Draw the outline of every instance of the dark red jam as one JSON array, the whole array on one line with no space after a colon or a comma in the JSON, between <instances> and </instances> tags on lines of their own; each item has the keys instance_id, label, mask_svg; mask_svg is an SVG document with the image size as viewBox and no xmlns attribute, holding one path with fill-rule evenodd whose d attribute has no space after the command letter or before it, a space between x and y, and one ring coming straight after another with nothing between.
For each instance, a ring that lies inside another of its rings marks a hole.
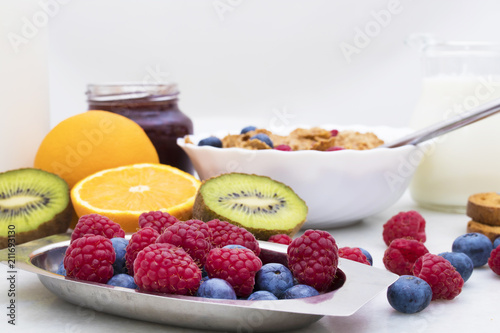
<instances>
[{"instance_id":1,"label":"dark red jam","mask_svg":"<svg viewBox=\"0 0 500 333\"><path fill-rule=\"evenodd\" d=\"M176 86L172 84L104 84L102 85L89 85L87 93L89 110L101 110L108 111L122 115L136 122L143 128L158 152L160 163L170 165L192 174L193 168L188 156L176 143L177 138L193 133L193 125L191 120L179 110L177 102L179 93Z\"/></svg>"}]
</instances>

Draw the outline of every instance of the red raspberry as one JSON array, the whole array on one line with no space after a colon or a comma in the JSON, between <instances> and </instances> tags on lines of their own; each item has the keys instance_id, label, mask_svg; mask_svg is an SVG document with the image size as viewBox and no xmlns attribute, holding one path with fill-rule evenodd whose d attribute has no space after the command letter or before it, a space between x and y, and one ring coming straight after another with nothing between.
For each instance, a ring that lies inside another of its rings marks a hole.
<instances>
[{"instance_id":1,"label":"red raspberry","mask_svg":"<svg viewBox=\"0 0 500 333\"><path fill-rule=\"evenodd\" d=\"M413 275L426 281L431 287L433 295L432 296L432 300L441 299L445 299L450 300L456 297L461 291L464 281L460 275L449 261L440 256L428 253L417 259L413 268Z\"/></svg>"},{"instance_id":2,"label":"red raspberry","mask_svg":"<svg viewBox=\"0 0 500 333\"><path fill-rule=\"evenodd\" d=\"M160 234L157 231L150 227L147 227L140 229L135 233L131 237L131 238L126 248L126 252L125 257L127 270L129 275L134 276L134 270L133 272L134 262L138 253L147 246L155 243Z\"/></svg>"},{"instance_id":3,"label":"red raspberry","mask_svg":"<svg viewBox=\"0 0 500 333\"><path fill-rule=\"evenodd\" d=\"M163 233L165 229L172 225L180 221L175 217L166 212L158 211L152 211L143 213L139 217L139 227L142 228L146 227L150 227L156 230L159 234Z\"/></svg>"},{"instance_id":4,"label":"red raspberry","mask_svg":"<svg viewBox=\"0 0 500 333\"><path fill-rule=\"evenodd\" d=\"M250 249L234 248L215 248L210 251L207 257L205 268L209 278L219 278L227 281L233 288L237 296L246 297L252 293L255 283L255 274L259 271L262 266L261 260Z\"/></svg>"},{"instance_id":5,"label":"red raspberry","mask_svg":"<svg viewBox=\"0 0 500 333\"><path fill-rule=\"evenodd\" d=\"M279 145L274 148L275 150L286 151L292 151L292 149L289 145L283 144L281 145Z\"/></svg>"},{"instance_id":6,"label":"red raspberry","mask_svg":"<svg viewBox=\"0 0 500 333\"><path fill-rule=\"evenodd\" d=\"M334 239L328 232L319 230L313 230L309 229L301 236L293 240L289 246L287 251L288 255L288 265L294 276L299 282L313 287L321 292L328 290L335 276L338 264L338 248Z\"/></svg>"},{"instance_id":7,"label":"red raspberry","mask_svg":"<svg viewBox=\"0 0 500 333\"><path fill-rule=\"evenodd\" d=\"M200 220L192 219L184 222L183 223L187 224L192 227L196 228L196 230L197 230L203 233L203 234L211 244L212 240L212 235L211 230L207 223L204 222Z\"/></svg>"},{"instance_id":8,"label":"red raspberry","mask_svg":"<svg viewBox=\"0 0 500 333\"><path fill-rule=\"evenodd\" d=\"M338 253L339 257L350 260L359 262L365 264L370 265L370 263L367 258L359 248L353 247L354 248L348 247L343 247L338 249Z\"/></svg>"},{"instance_id":9,"label":"red raspberry","mask_svg":"<svg viewBox=\"0 0 500 333\"><path fill-rule=\"evenodd\" d=\"M330 131L332 137L336 137L339 133L339 131L335 129L334 129Z\"/></svg>"},{"instance_id":10,"label":"red raspberry","mask_svg":"<svg viewBox=\"0 0 500 333\"><path fill-rule=\"evenodd\" d=\"M500 275L500 246L497 246L491 253L488 261L488 265L496 274Z\"/></svg>"},{"instance_id":11,"label":"red raspberry","mask_svg":"<svg viewBox=\"0 0 500 333\"><path fill-rule=\"evenodd\" d=\"M223 247L227 245L241 245L251 250L258 256L260 253L260 249L259 244L252 233L243 228L241 228L230 223L225 221L221 221L217 219L213 219L215 220L208 221L207 224L210 228L211 233L212 237L212 243L213 247Z\"/></svg>"},{"instance_id":12,"label":"red raspberry","mask_svg":"<svg viewBox=\"0 0 500 333\"><path fill-rule=\"evenodd\" d=\"M425 225L426 223L424 218L416 211L409 211L407 212L402 212L390 218L383 226L383 238L388 247L393 239L403 238L414 239L421 242L426 242Z\"/></svg>"},{"instance_id":13,"label":"red raspberry","mask_svg":"<svg viewBox=\"0 0 500 333\"><path fill-rule=\"evenodd\" d=\"M169 244L153 244L146 247L139 252L134 263L134 281L140 290L181 295L193 295L199 287L202 276L201 271L191 257L182 249Z\"/></svg>"},{"instance_id":14,"label":"red raspberry","mask_svg":"<svg viewBox=\"0 0 500 333\"><path fill-rule=\"evenodd\" d=\"M275 234L277 235L273 235L267 240L270 242L277 243L281 244L288 245L292 242L292 238L289 236L285 234Z\"/></svg>"},{"instance_id":15,"label":"red raspberry","mask_svg":"<svg viewBox=\"0 0 500 333\"><path fill-rule=\"evenodd\" d=\"M207 224L202 221L196 220L189 220L189 221L177 223L169 227L157 238L156 243L169 243L183 248L194 260L200 267L203 267L205 263L207 255L212 248L210 230Z\"/></svg>"},{"instance_id":16,"label":"red raspberry","mask_svg":"<svg viewBox=\"0 0 500 333\"><path fill-rule=\"evenodd\" d=\"M125 234L120 225L114 222L108 218L99 214L90 214L88 215L84 215L80 217L71 236L71 242L81 237L86 234L102 235L103 236L110 239L115 237L124 238Z\"/></svg>"},{"instance_id":17,"label":"red raspberry","mask_svg":"<svg viewBox=\"0 0 500 333\"><path fill-rule=\"evenodd\" d=\"M383 262L386 268L393 273L400 275L411 275L412 268L416 260L420 257L429 252L423 243L416 240L402 238L391 241L389 248L384 252Z\"/></svg>"},{"instance_id":18,"label":"red raspberry","mask_svg":"<svg viewBox=\"0 0 500 333\"><path fill-rule=\"evenodd\" d=\"M64 259L64 266L67 273L66 277L72 277L77 279L102 283L107 283L109 279L113 276L114 271L112 266L115 260L115 252L111 241L104 236L98 235L86 234L72 242L67 249Z\"/></svg>"}]
</instances>

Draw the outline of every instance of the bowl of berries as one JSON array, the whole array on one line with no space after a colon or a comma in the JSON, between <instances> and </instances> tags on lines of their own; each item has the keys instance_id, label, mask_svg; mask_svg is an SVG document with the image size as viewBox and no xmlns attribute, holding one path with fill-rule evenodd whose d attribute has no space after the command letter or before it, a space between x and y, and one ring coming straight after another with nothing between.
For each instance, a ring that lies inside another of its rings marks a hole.
<instances>
[{"instance_id":1,"label":"bowl of berries","mask_svg":"<svg viewBox=\"0 0 500 333\"><path fill-rule=\"evenodd\" d=\"M37 274L43 285L55 295L73 304L119 316L174 326L221 331L250 331L254 332L289 331L310 325L325 316L350 316L397 279L395 274L368 265L343 258L334 239L327 231L309 230L293 240L285 235L276 236L269 241L258 241L245 229L220 220L204 222L198 220L176 221L168 218L164 212L150 212L144 214L135 233L126 235L115 222L97 214L81 217L72 233L55 235L19 245L16 249L16 267ZM7 249L0 251L0 261L7 263L9 256Z\"/></svg>"},{"instance_id":2,"label":"bowl of berries","mask_svg":"<svg viewBox=\"0 0 500 333\"><path fill-rule=\"evenodd\" d=\"M278 131L249 127L233 132L221 132L197 134L178 139L177 143L189 156L201 181L223 174L236 172L266 176L289 186L307 204L308 210L307 220L303 227L328 228L348 225L388 208L398 200L406 190L415 171L425 153L426 144L416 145L407 145L395 148L378 148L384 143L400 138L411 132L408 128L324 125L320 127L307 127L282 129Z\"/></svg>"}]
</instances>

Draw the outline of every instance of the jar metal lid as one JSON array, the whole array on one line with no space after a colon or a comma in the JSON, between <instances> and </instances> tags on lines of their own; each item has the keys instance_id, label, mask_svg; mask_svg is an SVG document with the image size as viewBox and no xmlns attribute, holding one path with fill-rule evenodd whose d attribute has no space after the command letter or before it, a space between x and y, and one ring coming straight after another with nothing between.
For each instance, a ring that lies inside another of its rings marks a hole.
<instances>
[{"instance_id":1,"label":"jar metal lid","mask_svg":"<svg viewBox=\"0 0 500 333\"><path fill-rule=\"evenodd\" d=\"M176 99L179 93L178 86L174 83L150 84L146 84L138 82L119 82L115 83L88 84L86 93L88 101L97 102L122 101L125 100L140 100L147 99L151 101L163 101Z\"/></svg>"}]
</instances>

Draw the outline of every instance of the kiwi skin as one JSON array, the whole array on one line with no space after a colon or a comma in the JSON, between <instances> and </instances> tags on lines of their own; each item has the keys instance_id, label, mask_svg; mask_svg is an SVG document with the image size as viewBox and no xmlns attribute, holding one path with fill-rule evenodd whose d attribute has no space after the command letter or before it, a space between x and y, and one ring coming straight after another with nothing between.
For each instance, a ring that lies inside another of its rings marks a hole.
<instances>
[{"instance_id":1,"label":"kiwi skin","mask_svg":"<svg viewBox=\"0 0 500 333\"><path fill-rule=\"evenodd\" d=\"M306 219L299 223L292 229L269 229L251 228L229 219L216 213L207 207L204 201L203 195L201 193L201 188L205 182L213 178L216 178L217 176L206 180L202 182L201 186L198 190L195 200L193 208L193 219L197 219L206 222L215 219L223 220L239 227L245 228L246 230L250 232L254 235L256 239L261 240L267 241L272 235L279 234L286 234L292 238L301 228L306 221Z\"/></svg>"},{"instance_id":2,"label":"kiwi skin","mask_svg":"<svg viewBox=\"0 0 500 333\"><path fill-rule=\"evenodd\" d=\"M15 241L16 245L24 243L37 239L49 236L54 234L65 233L69 226L73 212L73 208L70 200L67 207L60 213L54 216L54 218L42 224L36 229L27 232L15 233ZM8 247L8 237L0 236L0 249Z\"/></svg>"},{"instance_id":3,"label":"kiwi skin","mask_svg":"<svg viewBox=\"0 0 500 333\"><path fill-rule=\"evenodd\" d=\"M57 214L51 219L39 225L38 228L29 231L21 232L16 231L15 236L15 244L17 245L31 241L37 239L60 233L65 233L69 227L74 210L71 202L68 198L68 204L64 210ZM9 239L7 232L4 234L0 235L0 249L6 248L8 247ZM18 171L16 170L12 170L7 172ZM69 199L69 187L68 189L68 197ZM46 172L46 171L39 170L39 171ZM20 170L25 170L23 169L17 169Z\"/></svg>"}]
</instances>

